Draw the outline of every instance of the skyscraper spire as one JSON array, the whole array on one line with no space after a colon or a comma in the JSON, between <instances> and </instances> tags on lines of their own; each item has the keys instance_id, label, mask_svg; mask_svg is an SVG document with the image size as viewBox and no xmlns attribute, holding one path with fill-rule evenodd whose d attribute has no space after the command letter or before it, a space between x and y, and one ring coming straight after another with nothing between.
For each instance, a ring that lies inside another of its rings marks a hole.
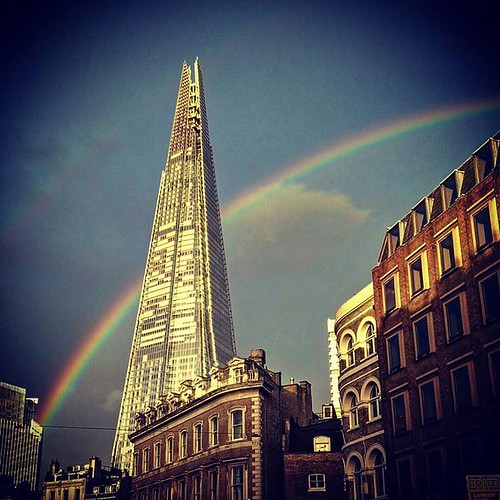
<instances>
[{"instance_id":1,"label":"skyscraper spire","mask_svg":"<svg viewBox=\"0 0 500 500\"><path fill-rule=\"evenodd\" d=\"M194 81L188 63L183 64L166 165L162 173L138 311L112 456L113 465L122 468L130 468L131 452L128 435L135 427L134 414L157 402L159 397L178 390L180 383L198 376L206 376L213 366L225 364L236 352L215 174L206 113L202 75L197 58L194 63Z\"/></svg>"}]
</instances>

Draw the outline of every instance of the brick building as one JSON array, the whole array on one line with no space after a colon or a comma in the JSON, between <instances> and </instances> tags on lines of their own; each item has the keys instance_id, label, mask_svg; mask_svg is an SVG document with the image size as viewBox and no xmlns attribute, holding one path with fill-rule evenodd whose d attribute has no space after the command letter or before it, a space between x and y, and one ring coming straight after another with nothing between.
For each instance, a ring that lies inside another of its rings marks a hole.
<instances>
[{"instance_id":1,"label":"brick building","mask_svg":"<svg viewBox=\"0 0 500 500\"><path fill-rule=\"evenodd\" d=\"M373 271L375 318L378 332L377 344L382 392L382 414L385 430L390 498L466 498L466 475L496 473L500 472L500 435L498 431L500 420L500 237L498 211L500 200L499 150L500 133L483 145L400 220L387 231L378 262Z\"/></svg>"},{"instance_id":2,"label":"brick building","mask_svg":"<svg viewBox=\"0 0 500 500\"><path fill-rule=\"evenodd\" d=\"M373 287L371 283L339 307L335 316L335 325L331 335L336 343L339 361L339 376L338 380L341 405L341 413L345 442L342 448L345 462L345 474L348 499L376 499L386 498L386 458L383 422L381 416L381 390L379 368L379 357L376 347L376 325L373 302Z\"/></svg>"},{"instance_id":3,"label":"brick building","mask_svg":"<svg viewBox=\"0 0 500 500\"><path fill-rule=\"evenodd\" d=\"M328 499L343 500L347 499L345 491L343 454L341 450L344 442L341 423L339 419L335 418L333 412L329 412L330 417L326 418L323 410L323 419L315 419L309 425L301 426L291 421L288 435L289 439L289 446L284 455L284 496L286 500ZM332 404L325 407L333 410Z\"/></svg>"},{"instance_id":4,"label":"brick building","mask_svg":"<svg viewBox=\"0 0 500 500\"><path fill-rule=\"evenodd\" d=\"M134 459L132 495L136 500L183 499L283 499L283 454L285 423L292 421L308 425L312 417L310 384L306 382L281 386L281 374L266 369L265 352L259 349L251 351L249 358L234 357L225 367L213 368L209 377L184 382L179 392L162 398L156 406L137 416L137 430L129 437L134 446Z\"/></svg>"}]
</instances>

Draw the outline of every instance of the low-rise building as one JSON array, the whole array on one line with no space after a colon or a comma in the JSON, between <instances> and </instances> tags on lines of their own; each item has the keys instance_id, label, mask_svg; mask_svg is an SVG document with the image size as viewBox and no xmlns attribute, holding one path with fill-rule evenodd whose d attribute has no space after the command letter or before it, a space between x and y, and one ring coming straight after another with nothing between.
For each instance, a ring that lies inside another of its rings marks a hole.
<instances>
[{"instance_id":1,"label":"low-rise building","mask_svg":"<svg viewBox=\"0 0 500 500\"><path fill-rule=\"evenodd\" d=\"M341 403L341 415L345 441L342 450L344 455L346 486L349 500L387 498L385 437L381 411L381 399L382 394L379 369L379 356L376 346L376 337L377 333L373 299L373 287L370 283L339 307L335 316L335 327L333 333L337 347L333 352L338 353L338 361L340 372L338 380Z\"/></svg>"}]
</instances>

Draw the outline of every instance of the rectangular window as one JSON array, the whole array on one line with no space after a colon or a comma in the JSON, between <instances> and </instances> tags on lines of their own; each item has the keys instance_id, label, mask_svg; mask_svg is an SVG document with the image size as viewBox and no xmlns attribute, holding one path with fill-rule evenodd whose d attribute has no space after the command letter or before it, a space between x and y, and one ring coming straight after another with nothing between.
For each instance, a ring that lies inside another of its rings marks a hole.
<instances>
[{"instance_id":1,"label":"rectangular window","mask_svg":"<svg viewBox=\"0 0 500 500\"><path fill-rule=\"evenodd\" d=\"M243 466L236 466L231 468L231 500L244 500L244 470Z\"/></svg>"},{"instance_id":2,"label":"rectangular window","mask_svg":"<svg viewBox=\"0 0 500 500\"><path fill-rule=\"evenodd\" d=\"M308 477L308 491L326 491L326 486L325 475L323 474L309 474Z\"/></svg>"},{"instance_id":3,"label":"rectangular window","mask_svg":"<svg viewBox=\"0 0 500 500\"><path fill-rule=\"evenodd\" d=\"M460 337L465 334L462 300L463 295L458 295L444 304L445 319L445 323L447 331L448 340L450 341Z\"/></svg>"},{"instance_id":4,"label":"rectangular window","mask_svg":"<svg viewBox=\"0 0 500 500\"><path fill-rule=\"evenodd\" d=\"M399 332L387 339L388 360L389 368L389 372L391 373L398 370L402 367L402 359L400 347L400 337Z\"/></svg>"},{"instance_id":5,"label":"rectangular window","mask_svg":"<svg viewBox=\"0 0 500 500\"><path fill-rule=\"evenodd\" d=\"M231 412L232 437L233 440L242 439L243 437L243 410L235 410Z\"/></svg>"},{"instance_id":6,"label":"rectangular window","mask_svg":"<svg viewBox=\"0 0 500 500\"><path fill-rule=\"evenodd\" d=\"M451 371L453 392L455 407L455 411L458 412L471 408L475 404L474 397L473 388L471 380L471 375L472 365L469 363Z\"/></svg>"},{"instance_id":7,"label":"rectangular window","mask_svg":"<svg viewBox=\"0 0 500 500\"><path fill-rule=\"evenodd\" d=\"M409 270L411 291L411 295L415 295L424 289L424 271L423 256L421 255L409 264Z\"/></svg>"},{"instance_id":8,"label":"rectangular window","mask_svg":"<svg viewBox=\"0 0 500 500\"><path fill-rule=\"evenodd\" d=\"M490 244L493 240L493 236L492 227L490 216L489 203L472 216L476 246L476 250L478 251Z\"/></svg>"},{"instance_id":9,"label":"rectangular window","mask_svg":"<svg viewBox=\"0 0 500 500\"><path fill-rule=\"evenodd\" d=\"M483 319L486 324L500 317L500 294L499 277L500 273L497 272L492 275L480 281L480 292L482 305Z\"/></svg>"},{"instance_id":10,"label":"rectangular window","mask_svg":"<svg viewBox=\"0 0 500 500\"><path fill-rule=\"evenodd\" d=\"M392 405L393 425L394 433L396 434L404 432L408 430L407 416L406 411L406 403L405 394L401 394L392 398Z\"/></svg>"},{"instance_id":11,"label":"rectangular window","mask_svg":"<svg viewBox=\"0 0 500 500\"><path fill-rule=\"evenodd\" d=\"M182 431L180 434L180 440L179 447L180 445L179 452L180 458L185 458L187 455L187 431Z\"/></svg>"},{"instance_id":12,"label":"rectangular window","mask_svg":"<svg viewBox=\"0 0 500 500\"><path fill-rule=\"evenodd\" d=\"M214 446L218 445L218 416L214 416L210 419L209 423L210 431L210 446Z\"/></svg>"},{"instance_id":13,"label":"rectangular window","mask_svg":"<svg viewBox=\"0 0 500 500\"><path fill-rule=\"evenodd\" d=\"M149 471L149 466L150 452L149 448L145 448L143 451L143 465L142 470L143 468L143 473L145 473Z\"/></svg>"},{"instance_id":14,"label":"rectangular window","mask_svg":"<svg viewBox=\"0 0 500 500\"><path fill-rule=\"evenodd\" d=\"M199 475L195 475L193 479L193 500L201 500L201 478Z\"/></svg>"},{"instance_id":15,"label":"rectangular window","mask_svg":"<svg viewBox=\"0 0 500 500\"><path fill-rule=\"evenodd\" d=\"M456 263L453 232L449 234L439 241L439 254L441 269L441 274L444 274L456 268Z\"/></svg>"},{"instance_id":16,"label":"rectangular window","mask_svg":"<svg viewBox=\"0 0 500 500\"><path fill-rule=\"evenodd\" d=\"M186 493L186 481L184 480L180 480L178 484L178 496L179 500L187 500Z\"/></svg>"},{"instance_id":17,"label":"rectangular window","mask_svg":"<svg viewBox=\"0 0 500 500\"><path fill-rule=\"evenodd\" d=\"M500 398L500 350L490 353L489 357L490 367L491 381L493 394L497 399Z\"/></svg>"},{"instance_id":18,"label":"rectangular window","mask_svg":"<svg viewBox=\"0 0 500 500\"><path fill-rule=\"evenodd\" d=\"M444 477L443 460L441 450L434 450L426 453L427 476L428 480L427 479L428 497L431 498L445 498L444 483L445 485Z\"/></svg>"},{"instance_id":19,"label":"rectangular window","mask_svg":"<svg viewBox=\"0 0 500 500\"><path fill-rule=\"evenodd\" d=\"M135 452L133 456L133 474L134 476L139 474L139 456L138 452Z\"/></svg>"},{"instance_id":20,"label":"rectangular window","mask_svg":"<svg viewBox=\"0 0 500 500\"><path fill-rule=\"evenodd\" d=\"M69 490L65 489L64 491L63 489L63 500L68 500L69 498Z\"/></svg>"},{"instance_id":21,"label":"rectangular window","mask_svg":"<svg viewBox=\"0 0 500 500\"><path fill-rule=\"evenodd\" d=\"M81 494L81 490L79 489L75 489L74 494L74 500L80 500Z\"/></svg>"},{"instance_id":22,"label":"rectangular window","mask_svg":"<svg viewBox=\"0 0 500 500\"><path fill-rule=\"evenodd\" d=\"M215 471L210 471L209 475L210 487L210 500L217 500L218 498L218 471L214 470Z\"/></svg>"},{"instance_id":23,"label":"rectangular window","mask_svg":"<svg viewBox=\"0 0 500 500\"><path fill-rule=\"evenodd\" d=\"M166 500L173 500L173 489L171 484L167 484L166 489Z\"/></svg>"},{"instance_id":24,"label":"rectangular window","mask_svg":"<svg viewBox=\"0 0 500 500\"><path fill-rule=\"evenodd\" d=\"M412 469L410 459L406 458L398 461L397 464L398 484L399 488L399 498L404 499L409 498L413 498L413 486Z\"/></svg>"},{"instance_id":25,"label":"rectangular window","mask_svg":"<svg viewBox=\"0 0 500 500\"><path fill-rule=\"evenodd\" d=\"M435 379L420 385L420 391L421 413L423 425L424 424L430 423L435 421L439 418L438 413L438 407L436 399L437 390L436 389L436 383Z\"/></svg>"},{"instance_id":26,"label":"rectangular window","mask_svg":"<svg viewBox=\"0 0 500 500\"><path fill-rule=\"evenodd\" d=\"M427 315L422 318L418 320L413 323L415 349L416 359L422 358L431 352L431 341L429 323L431 317Z\"/></svg>"},{"instance_id":27,"label":"rectangular window","mask_svg":"<svg viewBox=\"0 0 500 500\"><path fill-rule=\"evenodd\" d=\"M199 453L202 449L202 425L200 424L196 424L194 428L194 451Z\"/></svg>"},{"instance_id":28,"label":"rectangular window","mask_svg":"<svg viewBox=\"0 0 500 500\"><path fill-rule=\"evenodd\" d=\"M159 442L154 444L154 466L155 468L159 468L161 464L161 445Z\"/></svg>"},{"instance_id":29,"label":"rectangular window","mask_svg":"<svg viewBox=\"0 0 500 500\"><path fill-rule=\"evenodd\" d=\"M55 500L55 490L51 490L50 493L50 500Z\"/></svg>"},{"instance_id":30,"label":"rectangular window","mask_svg":"<svg viewBox=\"0 0 500 500\"><path fill-rule=\"evenodd\" d=\"M395 277L393 276L387 281L383 285L384 302L385 308L385 312L388 313L396 308L396 288Z\"/></svg>"},{"instance_id":31,"label":"rectangular window","mask_svg":"<svg viewBox=\"0 0 500 500\"><path fill-rule=\"evenodd\" d=\"M166 459L167 463L172 463L173 461L174 441L173 437L169 437L167 440L167 450Z\"/></svg>"}]
</instances>

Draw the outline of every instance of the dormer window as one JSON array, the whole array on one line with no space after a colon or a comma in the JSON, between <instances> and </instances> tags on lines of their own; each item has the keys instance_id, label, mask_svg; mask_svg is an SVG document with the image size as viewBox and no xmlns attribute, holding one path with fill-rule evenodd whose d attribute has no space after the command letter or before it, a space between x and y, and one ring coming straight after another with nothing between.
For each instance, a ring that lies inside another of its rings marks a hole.
<instances>
[{"instance_id":1,"label":"dormer window","mask_svg":"<svg viewBox=\"0 0 500 500\"><path fill-rule=\"evenodd\" d=\"M330 452L331 450L331 441L329 437L327 436L315 436L313 439L313 446L314 452Z\"/></svg>"}]
</instances>

